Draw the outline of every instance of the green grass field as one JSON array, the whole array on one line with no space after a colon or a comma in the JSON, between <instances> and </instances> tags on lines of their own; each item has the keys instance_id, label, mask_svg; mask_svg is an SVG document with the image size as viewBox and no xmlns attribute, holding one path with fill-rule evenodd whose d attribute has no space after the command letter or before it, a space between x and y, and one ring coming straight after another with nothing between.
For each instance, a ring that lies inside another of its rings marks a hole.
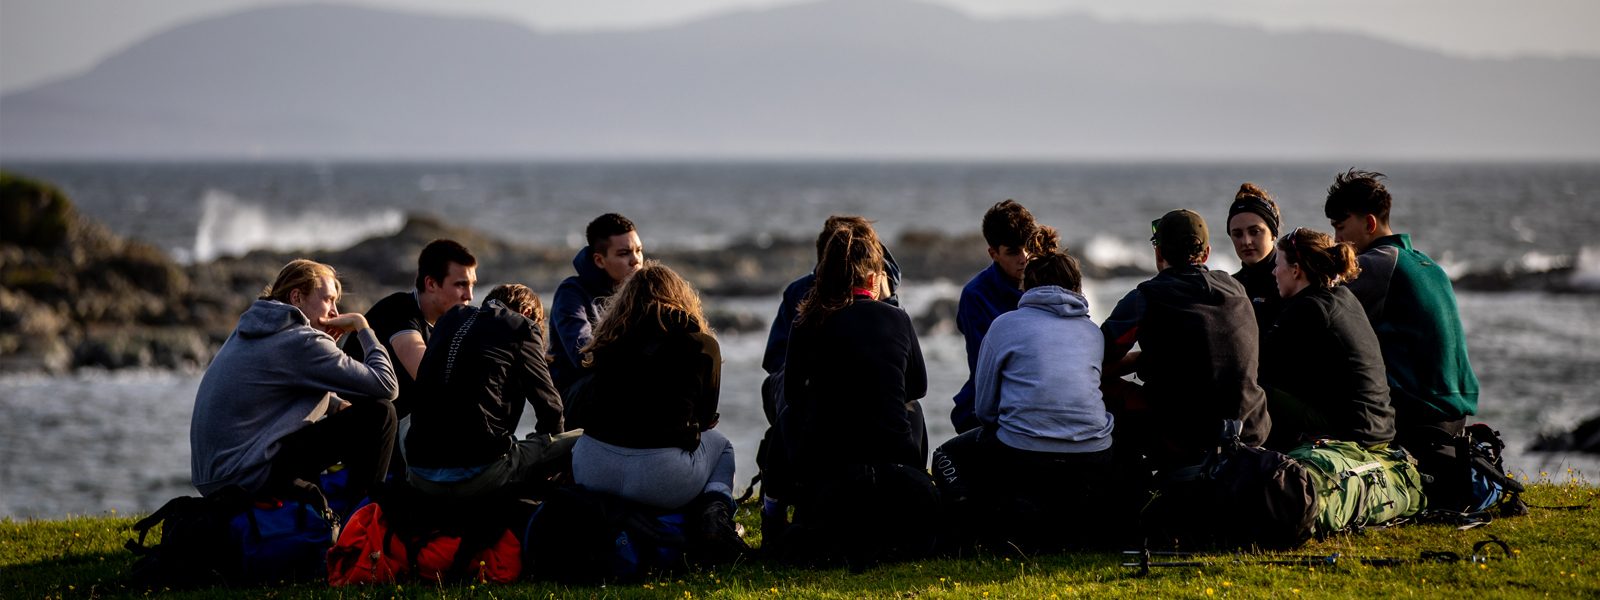
<instances>
[{"instance_id":1,"label":"green grass field","mask_svg":"<svg viewBox=\"0 0 1600 600\"><path fill-rule=\"evenodd\" d=\"M1198 556L1202 566L1159 568L1146 576L1119 565L1124 557L1106 552L1023 556L976 551L967 556L903 563L852 574L844 570L803 570L752 560L712 570L655 577L647 581L598 587L571 587L547 584L433 586L410 584L336 589L314 584L176 592L129 588L120 582L132 561L123 546L135 517L114 514L49 521L0 521L0 598L93 598L155 595L183 598L344 598L351 597L394 598L429 597L468 598L1082 598L1129 597L1186 598L1243 597L1438 598L1468 599L1514 597L1600 598L1600 490L1569 473L1537 477L1525 499L1534 506L1584 506L1575 510L1534 508L1529 516L1495 520L1489 525L1462 532L1445 525L1410 525L1341 536L1308 544L1292 556L1342 555L1336 564L1311 567L1256 564L1274 555L1217 553ZM1357 559L1386 557L1416 560L1425 550L1469 554L1473 544L1492 535L1512 545L1512 556L1483 562L1423 563L1413 560L1399 566L1368 566ZM753 532L758 530L749 506L738 517Z\"/></svg>"}]
</instances>

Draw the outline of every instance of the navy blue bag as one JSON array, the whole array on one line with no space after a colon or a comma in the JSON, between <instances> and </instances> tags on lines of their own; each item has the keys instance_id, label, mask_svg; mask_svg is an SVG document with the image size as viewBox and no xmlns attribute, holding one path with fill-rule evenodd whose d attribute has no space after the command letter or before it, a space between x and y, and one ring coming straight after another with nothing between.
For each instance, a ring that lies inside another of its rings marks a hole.
<instances>
[{"instance_id":1,"label":"navy blue bag","mask_svg":"<svg viewBox=\"0 0 1600 600\"><path fill-rule=\"evenodd\" d=\"M314 500L261 500L235 516L229 523L229 541L240 550L240 583L252 584L315 580L326 576L326 555L338 536L339 520L319 494Z\"/></svg>"},{"instance_id":2,"label":"navy blue bag","mask_svg":"<svg viewBox=\"0 0 1600 600\"><path fill-rule=\"evenodd\" d=\"M578 486L564 486L553 491L530 516L522 536L524 573L528 578L572 584L591 584L605 581L636 580L653 571L669 571L684 565L685 534L683 514L651 510L608 495L588 491Z\"/></svg>"}]
</instances>

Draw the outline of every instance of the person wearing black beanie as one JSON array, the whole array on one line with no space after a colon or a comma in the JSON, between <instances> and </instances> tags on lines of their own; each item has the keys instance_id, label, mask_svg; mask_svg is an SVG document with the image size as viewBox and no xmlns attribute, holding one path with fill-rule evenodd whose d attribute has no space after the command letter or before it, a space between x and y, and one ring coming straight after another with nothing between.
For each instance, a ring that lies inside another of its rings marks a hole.
<instances>
[{"instance_id":1,"label":"person wearing black beanie","mask_svg":"<svg viewBox=\"0 0 1600 600\"><path fill-rule=\"evenodd\" d=\"M1227 232L1242 266L1232 276L1244 286L1253 306L1259 331L1263 337L1275 320L1281 308L1282 303L1272 271L1276 260L1275 242L1279 233L1281 218L1278 206L1267 191L1253 183L1248 182L1241 185L1229 209L1227 221Z\"/></svg>"}]
</instances>

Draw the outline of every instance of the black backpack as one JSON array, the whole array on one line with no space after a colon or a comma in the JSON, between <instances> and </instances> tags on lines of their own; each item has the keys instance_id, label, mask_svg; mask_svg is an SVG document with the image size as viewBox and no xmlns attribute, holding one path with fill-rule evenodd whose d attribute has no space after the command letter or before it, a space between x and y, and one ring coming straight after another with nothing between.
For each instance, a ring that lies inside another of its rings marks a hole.
<instances>
[{"instance_id":1,"label":"black backpack","mask_svg":"<svg viewBox=\"0 0 1600 600\"><path fill-rule=\"evenodd\" d=\"M1228 420L1224 422L1221 444L1199 465L1172 470L1158 475L1158 491L1141 516L1144 532L1152 540L1176 541L1188 545L1224 547L1257 547L1273 549L1287 549L1299 546L1311 537L1317 510L1317 494L1310 474L1296 461L1281 452L1243 445L1239 440L1240 420Z\"/></svg>"},{"instance_id":2,"label":"black backpack","mask_svg":"<svg viewBox=\"0 0 1600 600\"><path fill-rule=\"evenodd\" d=\"M1406 449L1416 455L1419 470L1425 475L1424 486L1430 511L1434 513L1481 514L1487 515L1487 511L1499 507L1502 516L1526 515L1527 507L1520 497L1525 486L1508 476L1504 464L1505 443L1494 429L1487 424L1477 423L1465 428L1462 435L1454 436L1439 428L1425 427L1421 443L1412 442Z\"/></svg>"},{"instance_id":3,"label":"black backpack","mask_svg":"<svg viewBox=\"0 0 1600 600\"><path fill-rule=\"evenodd\" d=\"M202 497L185 496L172 499L152 514L132 525L139 536L137 540L128 540L124 546L137 557L129 576L130 583L139 587L155 588L160 587L185 588L224 585L239 578L240 550L230 542L229 522L251 504L247 493L242 487L230 486L210 496ZM145 546L147 533L158 524L162 525L161 543L153 546Z\"/></svg>"}]
</instances>

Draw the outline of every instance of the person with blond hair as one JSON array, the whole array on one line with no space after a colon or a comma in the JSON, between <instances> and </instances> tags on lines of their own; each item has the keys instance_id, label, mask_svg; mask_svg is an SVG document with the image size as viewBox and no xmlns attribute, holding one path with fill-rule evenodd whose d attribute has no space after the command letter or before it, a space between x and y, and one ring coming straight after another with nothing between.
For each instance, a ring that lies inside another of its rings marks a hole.
<instances>
[{"instance_id":1,"label":"person with blond hair","mask_svg":"<svg viewBox=\"0 0 1600 600\"><path fill-rule=\"evenodd\" d=\"M341 462L350 473L348 495L355 500L384 478L395 441L396 417L392 402L399 388L390 357L361 313L340 313L336 307L342 291L335 271L329 266L301 258L287 264L259 298L241 316L238 324L203 375L195 401L190 430L192 483L205 496L235 484L251 492L271 493L285 489L298 479L314 481L325 468ZM338 348L337 341L353 332L364 350L362 360L353 359Z\"/></svg>"},{"instance_id":2,"label":"person with blond hair","mask_svg":"<svg viewBox=\"0 0 1600 600\"><path fill-rule=\"evenodd\" d=\"M732 494L735 464L733 444L717 429L722 357L719 344L705 318L697 292L673 270L655 261L645 261L640 269L628 277L610 301L588 344L582 348L582 366L592 374L574 402L570 418L586 432L573 449L573 480L586 488L664 510L684 510L693 521L692 532L718 545L719 550L737 554L745 549L731 517L736 509Z\"/></svg>"},{"instance_id":3,"label":"person with blond hair","mask_svg":"<svg viewBox=\"0 0 1600 600\"><path fill-rule=\"evenodd\" d=\"M1268 405L1274 424L1266 446L1288 451L1301 442L1324 438L1355 442L1370 448L1388 444L1395 436L1395 426L1380 344L1359 301L1345 285L1360 276L1357 255L1350 242L1336 243L1331 236L1300 227L1279 239L1274 276L1285 305L1263 341L1260 381L1268 393Z\"/></svg>"},{"instance_id":4,"label":"person with blond hair","mask_svg":"<svg viewBox=\"0 0 1600 600\"><path fill-rule=\"evenodd\" d=\"M419 365L413 424L405 436L408 482L426 494L450 497L478 497L509 486L539 482L565 470L565 460L581 431L565 432L562 399L552 383L546 361L541 302L529 287L519 284L504 284L493 289L480 307L461 305L447 311L435 324L435 335ZM514 436L526 404L532 406L536 419L534 431L520 441Z\"/></svg>"}]
</instances>

